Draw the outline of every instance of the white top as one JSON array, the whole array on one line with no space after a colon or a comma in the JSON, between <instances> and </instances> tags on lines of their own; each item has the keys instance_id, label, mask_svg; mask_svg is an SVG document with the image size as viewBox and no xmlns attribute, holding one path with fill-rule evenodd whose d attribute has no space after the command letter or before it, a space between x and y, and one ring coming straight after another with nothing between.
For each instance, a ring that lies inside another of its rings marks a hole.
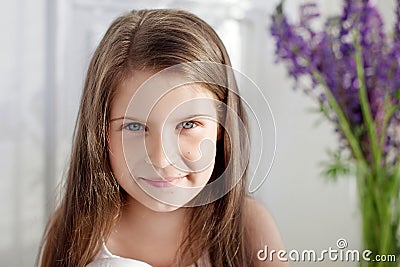
<instances>
[{"instance_id":1,"label":"white top","mask_svg":"<svg viewBox=\"0 0 400 267\"><path fill-rule=\"evenodd\" d=\"M87 265L87 267L151 267L151 265L141 261L127 258L119 257L121 256L114 255L108 250L104 243L100 251L97 256L96 256L94 261Z\"/></svg>"},{"instance_id":2,"label":"white top","mask_svg":"<svg viewBox=\"0 0 400 267\"><path fill-rule=\"evenodd\" d=\"M122 257L112 254L107 248L104 243L100 251L93 262L89 263L86 267L153 267L147 263L137 260ZM209 263L208 252L204 256L197 261L198 266L203 267L211 267L211 264ZM196 266L194 264L188 267Z\"/></svg>"}]
</instances>

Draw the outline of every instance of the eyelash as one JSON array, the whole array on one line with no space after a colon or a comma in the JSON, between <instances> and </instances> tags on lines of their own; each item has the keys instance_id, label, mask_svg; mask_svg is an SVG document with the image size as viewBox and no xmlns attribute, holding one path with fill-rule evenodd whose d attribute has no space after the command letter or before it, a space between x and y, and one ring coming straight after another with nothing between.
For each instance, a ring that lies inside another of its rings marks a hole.
<instances>
[{"instance_id":1,"label":"eyelash","mask_svg":"<svg viewBox=\"0 0 400 267\"><path fill-rule=\"evenodd\" d=\"M127 130L130 131L136 132L138 131L147 130L145 125L144 125L141 123L135 122L131 122L133 123L128 123L122 126L122 128ZM198 124L200 123L193 121L185 121L178 124L177 129L188 130L195 128L200 125ZM133 125L140 127L138 128L140 129L132 130L134 129L129 129L130 125L131 127ZM188 124L188 123L192 125L194 127L186 128L185 128L184 124Z\"/></svg>"}]
</instances>

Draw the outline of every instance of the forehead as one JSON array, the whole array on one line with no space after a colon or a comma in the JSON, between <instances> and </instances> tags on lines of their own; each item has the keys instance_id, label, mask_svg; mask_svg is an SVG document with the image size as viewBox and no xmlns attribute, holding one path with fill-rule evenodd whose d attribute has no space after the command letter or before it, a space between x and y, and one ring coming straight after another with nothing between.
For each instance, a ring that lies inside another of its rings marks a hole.
<instances>
[{"instance_id":1,"label":"forehead","mask_svg":"<svg viewBox=\"0 0 400 267\"><path fill-rule=\"evenodd\" d=\"M142 117L147 115L151 112L159 111L160 113L171 112L178 107L183 111L190 111L190 109L209 109L211 105L215 106L216 98L214 94L199 83L184 84L180 84L176 77L161 77L153 78L154 72L144 71L135 71L132 75L123 81L118 87L114 96L111 108L111 117L116 116L120 116L125 114L133 113Z\"/></svg>"}]
</instances>

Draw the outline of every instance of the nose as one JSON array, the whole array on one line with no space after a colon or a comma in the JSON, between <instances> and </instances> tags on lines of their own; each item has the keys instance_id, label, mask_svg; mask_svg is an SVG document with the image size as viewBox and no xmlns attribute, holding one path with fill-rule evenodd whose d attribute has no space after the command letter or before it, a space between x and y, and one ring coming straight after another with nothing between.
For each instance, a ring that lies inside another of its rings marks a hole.
<instances>
[{"instance_id":1,"label":"nose","mask_svg":"<svg viewBox=\"0 0 400 267\"><path fill-rule=\"evenodd\" d=\"M172 158L171 158L173 154L171 150L171 144L172 140L166 141L166 140L162 138L161 134L156 136L146 138L146 155L147 153L146 159L147 163L151 164L152 165L156 168L162 169L170 165L172 165Z\"/></svg>"}]
</instances>

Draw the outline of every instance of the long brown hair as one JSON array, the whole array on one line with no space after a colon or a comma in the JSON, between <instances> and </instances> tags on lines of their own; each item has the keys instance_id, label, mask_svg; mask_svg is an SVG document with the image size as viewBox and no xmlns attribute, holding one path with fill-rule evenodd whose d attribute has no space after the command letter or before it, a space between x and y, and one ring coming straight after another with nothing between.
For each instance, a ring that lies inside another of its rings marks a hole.
<instances>
[{"instance_id":1,"label":"long brown hair","mask_svg":"<svg viewBox=\"0 0 400 267\"><path fill-rule=\"evenodd\" d=\"M214 62L231 66L225 47L213 29L205 22L189 12L170 9L132 11L116 19L108 30L94 53L88 69L75 130L69 168L66 180L64 198L47 225L37 263L41 266L84 266L93 260L110 233L113 221L119 214L123 199L123 193L114 177L110 166L107 143L109 115L111 102L118 86L134 70L159 70L182 63L197 61ZM212 266L249 266L251 258L246 248L242 215L245 197L247 162L243 160L249 154L242 132L247 130L247 122L243 105L237 93L231 88L236 88L236 80L227 77L227 72L212 74L225 80L225 86L206 86L239 117L232 117L226 112L223 125L230 128L229 136L223 128L223 136L217 143L217 152L214 178L224 172L225 182L229 192L211 203L190 208L189 222L186 236L176 256L176 266L182 266L181 259L189 257L195 261L207 250ZM246 129L239 129L238 118L243 122ZM239 176L242 178L234 182L229 178Z\"/></svg>"}]
</instances>

